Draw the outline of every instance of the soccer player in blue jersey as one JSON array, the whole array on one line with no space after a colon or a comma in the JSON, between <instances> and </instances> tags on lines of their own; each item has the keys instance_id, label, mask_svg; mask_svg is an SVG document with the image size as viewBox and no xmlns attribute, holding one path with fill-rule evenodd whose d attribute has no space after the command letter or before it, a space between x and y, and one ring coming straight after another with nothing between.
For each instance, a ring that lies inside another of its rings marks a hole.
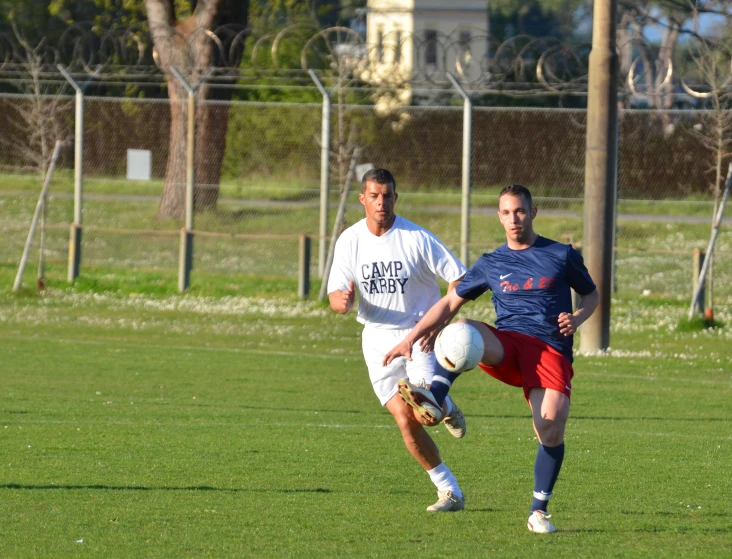
<instances>
[{"instance_id":1,"label":"soccer player in blue jersey","mask_svg":"<svg viewBox=\"0 0 732 559\"><path fill-rule=\"evenodd\" d=\"M481 333L485 346L480 368L488 374L511 386L521 387L532 412L533 425L539 442L534 468L534 491L527 527L535 533L549 533L557 531L546 509L564 458L564 436L570 405L573 353L573 333L594 312L599 302L599 295L579 253L572 247L538 235L533 228L533 221L537 214L529 189L520 185L512 185L503 189L499 197L499 218L505 230L507 242L493 252L482 255L457 286L432 307L405 338L384 357L385 365L401 355L411 359L412 345L422 338L422 350L432 349L436 333L455 316L463 305L490 290L497 315L495 326L472 320L465 320ZM400 394L422 417L424 423L431 423L425 409L438 408L457 375L436 370L430 391L413 386L406 380L400 381ZM582 297L573 313L570 287Z\"/></svg>"}]
</instances>

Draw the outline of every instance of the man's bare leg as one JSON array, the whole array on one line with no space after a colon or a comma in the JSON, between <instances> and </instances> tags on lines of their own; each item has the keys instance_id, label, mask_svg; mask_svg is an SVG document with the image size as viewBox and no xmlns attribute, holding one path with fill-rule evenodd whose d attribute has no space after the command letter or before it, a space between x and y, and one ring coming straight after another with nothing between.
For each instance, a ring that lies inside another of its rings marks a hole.
<instances>
[{"instance_id":1,"label":"man's bare leg","mask_svg":"<svg viewBox=\"0 0 732 559\"><path fill-rule=\"evenodd\" d=\"M385 405L394 418L399 428L408 451L427 472L442 463L438 448L421 423L417 421L411 408L405 404L397 392Z\"/></svg>"},{"instance_id":2,"label":"man's bare leg","mask_svg":"<svg viewBox=\"0 0 732 559\"><path fill-rule=\"evenodd\" d=\"M548 503L561 468L564 456L564 435L570 407L570 400L565 394L551 389L539 388L532 388L529 393L529 403L531 407L534 429L539 440L539 444L534 469L534 490L528 526L531 531L542 533L550 533L556 530L547 512Z\"/></svg>"},{"instance_id":3,"label":"man's bare leg","mask_svg":"<svg viewBox=\"0 0 732 559\"><path fill-rule=\"evenodd\" d=\"M394 418L399 428L408 451L427 472L438 491L438 501L426 509L430 512L445 512L462 510L464 506L464 497L453 474L442 461L437 446L419 421L415 418L412 408L405 404L397 392L385 405Z\"/></svg>"}]
</instances>

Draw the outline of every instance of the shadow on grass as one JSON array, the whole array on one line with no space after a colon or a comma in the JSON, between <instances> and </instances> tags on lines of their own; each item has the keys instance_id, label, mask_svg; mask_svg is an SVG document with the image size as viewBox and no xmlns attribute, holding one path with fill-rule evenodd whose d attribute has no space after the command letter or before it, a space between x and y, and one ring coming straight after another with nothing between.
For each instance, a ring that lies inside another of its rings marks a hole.
<instances>
[{"instance_id":1,"label":"shadow on grass","mask_svg":"<svg viewBox=\"0 0 732 559\"><path fill-rule=\"evenodd\" d=\"M323 488L301 489L271 489L249 488L220 488L208 486L159 487L137 486L117 486L96 484L88 485L78 485L50 484L40 485L18 484L6 484L0 485L0 489L15 490L99 490L122 491L201 491L234 492L232 493L245 492L282 493L332 493L332 490Z\"/></svg>"},{"instance_id":2,"label":"shadow on grass","mask_svg":"<svg viewBox=\"0 0 732 559\"><path fill-rule=\"evenodd\" d=\"M714 417L682 418L683 417L662 417L632 416L628 417L608 416L574 415L570 414L570 421L575 420L600 421L652 421L675 422L732 422L732 418ZM509 414L495 414L465 413L467 418L503 419L532 418L529 414L524 415L520 414L511 415Z\"/></svg>"},{"instance_id":3,"label":"shadow on grass","mask_svg":"<svg viewBox=\"0 0 732 559\"><path fill-rule=\"evenodd\" d=\"M655 511L651 512L641 511L620 511L620 515L635 516L652 516L671 517L681 519L693 519L694 515L708 517L728 517L729 513L725 511L716 512L707 510L698 513L693 510L684 509L681 511Z\"/></svg>"},{"instance_id":4,"label":"shadow on grass","mask_svg":"<svg viewBox=\"0 0 732 559\"><path fill-rule=\"evenodd\" d=\"M239 409L262 411L269 411L290 413L327 414L341 414L390 417L389 413L377 406L372 409L344 409L322 408L293 408L270 406L258 406L242 404L234 406ZM716 417L701 417L695 418L673 417L625 416L627 417L613 416L570 415L570 420L605 421L652 421L675 422L719 422L728 423L732 422L732 418ZM501 414L479 413L468 413L467 418L484 419L531 419L530 413ZM197 404L196 407L214 407L221 408L219 404Z\"/></svg>"},{"instance_id":5,"label":"shadow on grass","mask_svg":"<svg viewBox=\"0 0 732 559\"><path fill-rule=\"evenodd\" d=\"M605 529L589 528L585 529L579 528L560 528L556 534L558 535L565 534L598 534L615 533L620 534L624 533L631 534L649 534L672 533L678 533L683 534L685 531L677 529L679 527L672 527L652 526L627 530L615 528L609 529ZM710 534L723 533L729 533L732 529L728 528L700 529L696 528L693 532L712 533ZM688 534L692 531L687 531Z\"/></svg>"},{"instance_id":6,"label":"shadow on grass","mask_svg":"<svg viewBox=\"0 0 732 559\"><path fill-rule=\"evenodd\" d=\"M489 508L467 508L460 512L462 513L460 514L481 513L487 512L492 513L505 512L504 509L493 508L487 507Z\"/></svg>"},{"instance_id":7,"label":"shadow on grass","mask_svg":"<svg viewBox=\"0 0 732 559\"><path fill-rule=\"evenodd\" d=\"M712 417L683 418L681 417L655 417L641 416L625 417L603 416L570 416L570 420L585 420L608 421L652 421L675 422L721 422L725 423L732 422L732 418Z\"/></svg>"}]
</instances>

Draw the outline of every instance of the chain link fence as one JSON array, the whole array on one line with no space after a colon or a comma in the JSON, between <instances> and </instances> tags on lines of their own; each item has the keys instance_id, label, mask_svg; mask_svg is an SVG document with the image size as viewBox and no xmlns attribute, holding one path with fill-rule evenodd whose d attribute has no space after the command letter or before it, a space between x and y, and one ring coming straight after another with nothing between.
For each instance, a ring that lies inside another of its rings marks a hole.
<instances>
[{"instance_id":1,"label":"chain link fence","mask_svg":"<svg viewBox=\"0 0 732 559\"><path fill-rule=\"evenodd\" d=\"M196 163L216 161L220 182L201 179L196 188L217 193L216 202L195 213L194 269L219 274L249 274L267 277L297 277L299 234L319 240L322 104L227 102L200 102L198 112L219 130L221 140L197 138ZM692 250L707 248L714 206L714 153L705 148L700 136L714 134L714 114L700 111L656 111L624 110L620 117L618 228L616 238L616 291L631 296L658 294L687 298L691 292ZM169 161L171 112L170 101L85 97L85 122L82 275L85 267L121 267L177 274L182 218L160 216L161 194L166 187L185 191L185 173L179 171L170 185L165 183L170 166L185 166L185 161ZM583 109L473 108L473 132L470 261L506 240L495 213L498 193L505 184L520 183L530 186L539 210L536 227L541 234L581 246L583 230L583 201L586 115ZM460 221L463 107L458 106L381 108L377 106L334 105L332 113L329 206L329 232L333 224L351 154L356 146L362 149L360 162L390 169L398 179L398 212L437 233L457 255L460 251ZM33 97L0 96L0 134L6 143L26 146L25 150L0 150L0 225L5 241L0 249L0 263L17 264L40 189L41 168L31 155L35 145L30 131L16 125L22 106L38 102ZM73 98L61 98L56 116L66 141L52 186L48 217L47 261L66 262L69 225L73 220ZM714 266L715 296L732 300L732 231L723 225ZM127 179L129 149L149 151L150 180ZM347 199L346 226L363 218L356 184ZM311 275L318 269L318 251L312 250ZM185 112L185 101L175 109Z\"/></svg>"}]
</instances>

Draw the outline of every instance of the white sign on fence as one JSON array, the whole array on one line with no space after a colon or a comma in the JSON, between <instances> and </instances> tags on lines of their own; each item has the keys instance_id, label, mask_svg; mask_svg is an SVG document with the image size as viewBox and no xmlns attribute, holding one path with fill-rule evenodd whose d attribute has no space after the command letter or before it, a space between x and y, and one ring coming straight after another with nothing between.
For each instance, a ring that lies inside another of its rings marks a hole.
<instances>
[{"instance_id":1,"label":"white sign on fence","mask_svg":"<svg viewBox=\"0 0 732 559\"><path fill-rule=\"evenodd\" d=\"M365 163L356 166L356 172L355 176L358 182L362 181L363 176L369 171L375 168L372 163Z\"/></svg>"},{"instance_id":2,"label":"white sign on fence","mask_svg":"<svg viewBox=\"0 0 732 559\"><path fill-rule=\"evenodd\" d=\"M143 180L148 181L151 177L151 150L127 149L127 180Z\"/></svg>"}]
</instances>

